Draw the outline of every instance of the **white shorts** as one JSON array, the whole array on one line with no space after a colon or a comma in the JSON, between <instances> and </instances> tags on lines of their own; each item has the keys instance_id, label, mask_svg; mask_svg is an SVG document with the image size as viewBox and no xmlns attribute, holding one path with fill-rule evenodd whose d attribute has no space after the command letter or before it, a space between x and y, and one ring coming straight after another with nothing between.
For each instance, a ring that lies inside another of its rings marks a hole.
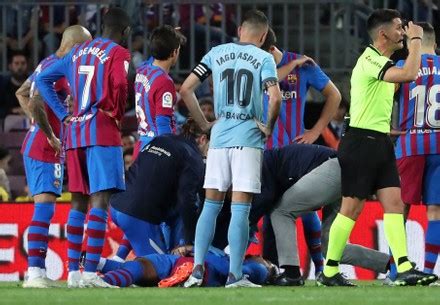
<instances>
[{"instance_id":1,"label":"white shorts","mask_svg":"<svg viewBox=\"0 0 440 305\"><path fill-rule=\"evenodd\" d=\"M263 150L255 148L243 147L235 147L233 148L227 148L209 149L208 153L204 185L204 189L216 189L222 192L226 192L232 184L232 191L244 192L257 194L261 192L261 174L263 155Z\"/></svg>"}]
</instances>

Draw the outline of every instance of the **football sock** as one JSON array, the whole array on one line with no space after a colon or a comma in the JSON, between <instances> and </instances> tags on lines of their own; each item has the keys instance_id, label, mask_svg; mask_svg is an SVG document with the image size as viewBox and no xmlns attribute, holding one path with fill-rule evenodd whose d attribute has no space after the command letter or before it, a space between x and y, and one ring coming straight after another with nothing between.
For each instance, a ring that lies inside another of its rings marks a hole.
<instances>
[{"instance_id":1,"label":"football sock","mask_svg":"<svg viewBox=\"0 0 440 305\"><path fill-rule=\"evenodd\" d=\"M54 202L43 202L39 203L34 203L34 210L32 220L28 232L28 267L37 267L45 269L45 260L47 251L48 243L48 233L51 220L54 214L55 206Z\"/></svg>"},{"instance_id":2,"label":"football sock","mask_svg":"<svg viewBox=\"0 0 440 305\"><path fill-rule=\"evenodd\" d=\"M75 271L79 270L79 260L80 260L82 244L84 232L84 225L86 214L76 210L71 209L69 213L67 225L68 254L68 259L69 271Z\"/></svg>"},{"instance_id":3,"label":"football sock","mask_svg":"<svg viewBox=\"0 0 440 305\"><path fill-rule=\"evenodd\" d=\"M326 260L326 264L323 271L324 275L328 277L331 277L335 275L339 272L339 262L342 256L343 252L348 240L355 223L355 221L350 218L338 213L330 229L328 247Z\"/></svg>"},{"instance_id":4,"label":"football sock","mask_svg":"<svg viewBox=\"0 0 440 305\"><path fill-rule=\"evenodd\" d=\"M315 212L311 212L301 216L303 224L305 237L306 241L309 251L310 255L315 266L315 273L322 272L323 268L323 262L324 260L322 252L321 243L321 222L317 213Z\"/></svg>"},{"instance_id":5,"label":"football sock","mask_svg":"<svg viewBox=\"0 0 440 305\"><path fill-rule=\"evenodd\" d=\"M100 259L104 243L105 234L107 221L107 211L103 209L97 208L92 208L89 213L88 223L87 228L87 236L88 236L86 252L86 257L84 271L89 272L95 272Z\"/></svg>"},{"instance_id":6,"label":"football sock","mask_svg":"<svg viewBox=\"0 0 440 305\"><path fill-rule=\"evenodd\" d=\"M437 260L438 255L440 251L440 220L432 220L428 221L428 225L425 240L425 254L424 273L433 273L434 268Z\"/></svg>"},{"instance_id":7,"label":"football sock","mask_svg":"<svg viewBox=\"0 0 440 305\"><path fill-rule=\"evenodd\" d=\"M131 245L126 236L124 235L122 240L117 251L116 256L117 256L122 259L125 260L128 255L132 249Z\"/></svg>"},{"instance_id":8,"label":"football sock","mask_svg":"<svg viewBox=\"0 0 440 305\"><path fill-rule=\"evenodd\" d=\"M105 259L101 258L100 261L100 266L102 261L103 262L102 266L99 271L104 274L111 271L122 268L124 262L119 262L115 260L111 259Z\"/></svg>"},{"instance_id":9,"label":"football sock","mask_svg":"<svg viewBox=\"0 0 440 305\"><path fill-rule=\"evenodd\" d=\"M128 287L140 280L143 276L144 271L141 263L137 261L130 261L123 264L120 269L118 269L105 273L104 277L104 281L114 286L124 287Z\"/></svg>"},{"instance_id":10,"label":"football sock","mask_svg":"<svg viewBox=\"0 0 440 305\"><path fill-rule=\"evenodd\" d=\"M397 263L396 266L398 272L401 273L412 269L412 266L407 257L407 253L406 238L404 220L403 214L389 213L384 213L383 222L384 220L384 232L390 248L393 254L394 260Z\"/></svg>"},{"instance_id":11,"label":"football sock","mask_svg":"<svg viewBox=\"0 0 440 305\"><path fill-rule=\"evenodd\" d=\"M204 205L201 213L197 222L195 237L194 254L194 266L201 265L203 266L206 254L214 236L216 226L216 222L217 216L221 210L223 203L222 201L217 201L205 199Z\"/></svg>"},{"instance_id":12,"label":"football sock","mask_svg":"<svg viewBox=\"0 0 440 305\"><path fill-rule=\"evenodd\" d=\"M392 253L391 250L389 250L390 257L389 266L389 278L393 281L395 281L397 277L397 270L393 255L392 257Z\"/></svg>"},{"instance_id":13,"label":"football sock","mask_svg":"<svg viewBox=\"0 0 440 305\"><path fill-rule=\"evenodd\" d=\"M230 249L230 267L229 272L233 274L236 280L242 279L242 274L244 255L246 251L248 243L249 235L249 215L251 207L251 203L247 203L231 202L231 218L228 230L228 241Z\"/></svg>"}]
</instances>

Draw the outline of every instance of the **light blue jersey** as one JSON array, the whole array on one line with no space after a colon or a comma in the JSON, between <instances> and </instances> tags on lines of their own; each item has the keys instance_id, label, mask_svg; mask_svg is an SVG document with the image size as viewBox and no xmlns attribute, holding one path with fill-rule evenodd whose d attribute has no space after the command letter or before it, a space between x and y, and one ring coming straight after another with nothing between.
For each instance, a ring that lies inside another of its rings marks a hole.
<instances>
[{"instance_id":1,"label":"light blue jersey","mask_svg":"<svg viewBox=\"0 0 440 305\"><path fill-rule=\"evenodd\" d=\"M215 47L203 57L200 67L211 69L213 81L215 114L218 122L212 127L210 148L224 148L240 146L255 148L263 148L263 136L254 119L261 121L263 116L263 92L266 81L277 81L276 65L273 56L252 44L229 43Z\"/></svg>"}]
</instances>

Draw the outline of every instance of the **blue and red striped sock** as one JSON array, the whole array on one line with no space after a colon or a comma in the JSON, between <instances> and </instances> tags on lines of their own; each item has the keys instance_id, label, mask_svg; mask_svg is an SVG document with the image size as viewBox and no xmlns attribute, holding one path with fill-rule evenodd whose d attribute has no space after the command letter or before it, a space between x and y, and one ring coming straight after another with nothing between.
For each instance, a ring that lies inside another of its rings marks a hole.
<instances>
[{"instance_id":1,"label":"blue and red striped sock","mask_svg":"<svg viewBox=\"0 0 440 305\"><path fill-rule=\"evenodd\" d=\"M132 247L126 236L124 235L122 240L117 251L116 256L117 256L122 259L125 260L128 255L132 249Z\"/></svg>"},{"instance_id":2,"label":"blue and red striped sock","mask_svg":"<svg viewBox=\"0 0 440 305\"><path fill-rule=\"evenodd\" d=\"M120 262L115 260L109 259L105 259L105 262L102 267L100 271L100 272L104 274L109 272L112 271L122 268L124 262Z\"/></svg>"},{"instance_id":3,"label":"blue and red striped sock","mask_svg":"<svg viewBox=\"0 0 440 305\"><path fill-rule=\"evenodd\" d=\"M48 243L48 233L51 220L54 214L55 206L54 202L43 202L39 203L34 203L34 211L31 223L29 227L28 234L28 267L37 267L45 269L45 260L47 251Z\"/></svg>"},{"instance_id":4,"label":"blue and red striped sock","mask_svg":"<svg viewBox=\"0 0 440 305\"><path fill-rule=\"evenodd\" d=\"M75 271L79 270L79 262L81 253L84 231L84 225L86 214L76 210L71 209L69 213L67 225L68 254L68 259L69 271Z\"/></svg>"},{"instance_id":5,"label":"blue and red striped sock","mask_svg":"<svg viewBox=\"0 0 440 305\"><path fill-rule=\"evenodd\" d=\"M123 264L121 268L105 273L104 281L114 286L124 287L128 287L140 280L143 276L144 272L143 267L141 263L137 261L131 261Z\"/></svg>"},{"instance_id":6,"label":"blue and red striped sock","mask_svg":"<svg viewBox=\"0 0 440 305\"><path fill-rule=\"evenodd\" d=\"M89 213L88 223L87 228L87 234L88 238L86 252L86 257L84 271L89 272L96 272L97 266L102 253L103 248L106 229L107 219L107 211L103 209L97 208L92 208Z\"/></svg>"},{"instance_id":7,"label":"blue and red striped sock","mask_svg":"<svg viewBox=\"0 0 440 305\"><path fill-rule=\"evenodd\" d=\"M313 262L315 266L315 273L322 272L323 270L323 266L324 260L322 252L321 241L321 222L317 213L315 212L311 212L301 216L303 223L305 237L308 248Z\"/></svg>"},{"instance_id":8,"label":"blue and red striped sock","mask_svg":"<svg viewBox=\"0 0 440 305\"><path fill-rule=\"evenodd\" d=\"M428 221L428 225L425 240L425 254L424 273L433 273L434 268L440 251L440 220L431 220L433 221Z\"/></svg>"}]
</instances>

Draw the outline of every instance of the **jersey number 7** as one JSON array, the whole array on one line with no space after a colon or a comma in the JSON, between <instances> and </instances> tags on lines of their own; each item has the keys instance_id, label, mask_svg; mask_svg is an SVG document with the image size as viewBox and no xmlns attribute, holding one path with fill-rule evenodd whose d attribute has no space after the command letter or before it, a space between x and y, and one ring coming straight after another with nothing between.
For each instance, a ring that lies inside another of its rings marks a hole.
<instances>
[{"instance_id":1,"label":"jersey number 7","mask_svg":"<svg viewBox=\"0 0 440 305\"><path fill-rule=\"evenodd\" d=\"M89 65L80 65L78 69L78 74L82 74L87 76L86 77L85 83L83 89L81 103L81 110L84 110L87 106L89 102L90 94L90 90L91 82L93 78L95 70L95 66Z\"/></svg>"}]
</instances>

